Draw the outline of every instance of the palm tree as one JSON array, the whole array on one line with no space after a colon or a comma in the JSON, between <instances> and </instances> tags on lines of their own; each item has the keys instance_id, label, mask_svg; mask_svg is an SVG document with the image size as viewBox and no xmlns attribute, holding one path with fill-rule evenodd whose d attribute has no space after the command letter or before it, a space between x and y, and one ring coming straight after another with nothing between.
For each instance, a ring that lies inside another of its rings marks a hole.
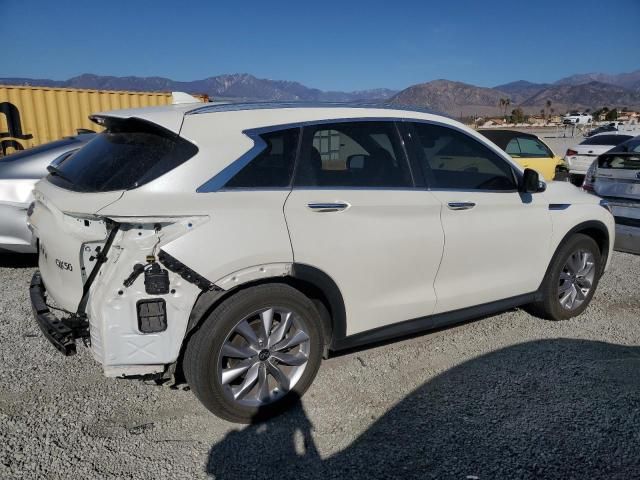
<instances>
[{"instance_id":1,"label":"palm tree","mask_svg":"<svg viewBox=\"0 0 640 480\"><path fill-rule=\"evenodd\" d=\"M546 107L545 107L548 111L551 107L552 103L550 99L546 100Z\"/></svg>"},{"instance_id":2,"label":"palm tree","mask_svg":"<svg viewBox=\"0 0 640 480\"><path fill-rule=\"evenodd\" d=\"M499 103L499 104L503 111L505 122L506 120L506 113L508 108L511 103L510 99L508 98L500 98Z\"/></svg>"}]
</instances>

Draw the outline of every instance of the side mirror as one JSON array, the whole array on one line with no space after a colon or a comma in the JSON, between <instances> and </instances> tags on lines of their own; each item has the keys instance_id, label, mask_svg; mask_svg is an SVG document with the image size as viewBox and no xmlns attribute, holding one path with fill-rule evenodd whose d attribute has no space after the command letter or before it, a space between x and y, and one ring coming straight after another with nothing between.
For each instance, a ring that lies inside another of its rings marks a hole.
<instances>
[{"instance_id":1,"label":"side mirror","mask_svg":"<svg viewBox=\"0 0 640 480\"><path fill-rule=\"evenodd\" d=\"M523 175L521 180L520 191L524 193L535 193L542 192L546 190L546 184L542 181L540 179L538 172L530 168L526 168Z\"/></svg>"}]
</instances>

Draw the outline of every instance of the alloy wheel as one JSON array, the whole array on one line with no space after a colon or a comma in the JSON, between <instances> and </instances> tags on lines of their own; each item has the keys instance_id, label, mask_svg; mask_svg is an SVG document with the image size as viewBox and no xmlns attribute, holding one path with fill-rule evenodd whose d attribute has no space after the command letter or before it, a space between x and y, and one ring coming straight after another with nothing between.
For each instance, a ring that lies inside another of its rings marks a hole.
<instances>
[{"instance_id":1,"label":"alloy wheel","mask_svg":"<svg viewBox=\"0 0 640 480\"><path fill-rule=\"evenodd\" d=\"M281 398L294 387L302 375L307 365L310 351L310 340L304 319L289 309L274 306L253 312L238 322L227 336L222 346L218 360L217 371L218 378L228 399L245 406L258 407L272 403Z\"/></svg>"},{"instance_id":2,"label":"alloy wheel","mask_svg":"<svg viewBox=\"0 0 640 480\"><path fill-rule=\"evenodd\" d=\"M595 260L593 254L589 251L581 249L572 253L567 260L560 273L558 285L558 299L562 307L566 310L573 310L581 306L588 296L592 288L595 277Z\"/></svg>"}]
</instances>

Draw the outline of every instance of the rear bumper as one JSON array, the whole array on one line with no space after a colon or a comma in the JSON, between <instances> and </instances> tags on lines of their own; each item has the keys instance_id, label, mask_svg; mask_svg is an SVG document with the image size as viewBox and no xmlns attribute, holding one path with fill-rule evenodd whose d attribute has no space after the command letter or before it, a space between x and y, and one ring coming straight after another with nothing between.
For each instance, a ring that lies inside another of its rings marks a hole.
<instances>
[{"instance_id":1,"label":"rear bumper","mask_svg":"<svg viewBox=\"0 0 640 480\"><path fill-rule=\"evenodd\" d=\"M61 319L54 315L46 304L45 287L39 271L36 271L32 278L30 286L30 296L33 315L39 327L42 331L44 335L52 344L56 349L66 356L74 355L76 352L76 338L86 338L88 334L88 329L84 326L86 322L79 322L74 319Z\"/></svg>"}]
</instances>

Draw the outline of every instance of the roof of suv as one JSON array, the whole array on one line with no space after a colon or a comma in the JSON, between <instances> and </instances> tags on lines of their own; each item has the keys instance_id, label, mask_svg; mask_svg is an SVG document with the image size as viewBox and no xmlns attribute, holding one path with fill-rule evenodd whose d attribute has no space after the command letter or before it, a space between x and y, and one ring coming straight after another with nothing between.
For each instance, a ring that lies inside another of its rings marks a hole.
<instances>
[{"instance_id":1,"label":"roof of suv","mask_svg":"<svg viewBox=\"0 0 640 480\"><path fill-rule=\"evenodd\" d=\"M101 123L103 118L129 118L134 117L153 122L177 133L179 132L185 115L206 114L216 114L228 112L254 112L258 110L287 110L286 123L292 122L292 112L299 111L301 119L308 117L308 112L311 108L320 116L331 118L330 112L341 111L337 117L367 117L371 114L362 115L364 110L376 111L385 110L384 117L420 118L426 115L447 116L431 111L417 108L384 104L332 103L278 102L219 103L213 102L206 104L199 103L170 105L133 109L127 109L96 113L90 117L94 122ZM280 119L272 118L275 125ZM415 114L410 116L409 112Z\"/></svg>"}]
</instances>

